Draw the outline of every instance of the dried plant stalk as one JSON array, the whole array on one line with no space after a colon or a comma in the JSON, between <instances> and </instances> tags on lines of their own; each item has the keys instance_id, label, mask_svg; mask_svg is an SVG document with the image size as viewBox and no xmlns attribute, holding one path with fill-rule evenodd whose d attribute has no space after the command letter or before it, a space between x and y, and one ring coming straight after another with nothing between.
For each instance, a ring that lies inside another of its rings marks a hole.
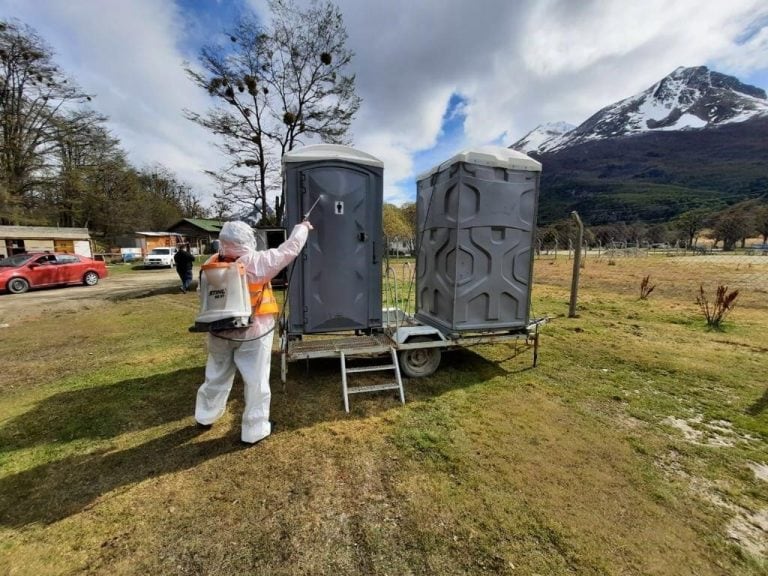
<instances>
[{"instance_id":1,"label":"dried plant stalk","mask_svg":"<svg viewBox=\"0 0 768 576\"><path fill-rule=\"evenodd\" d=\"M700 290L698 295L696 301L705 317L708 325L712 328L716 329L720 329L725 317L735 306L735 302L739 294L739 290L734 290L729 293L727 286L719 285L716 290L714 302L710 302L705 293L703 285L700 285Z\"/></svg>"},{"instance_id":2,"label":"dried plant stalk","mask_svg":"<svg viewBox=\"0 0 768 576\"><path fill-rule=\"evenodd\" d=\"M650 294L652 293L656 286L657 285L650 285L650 276L648 275L642 279L640 286L640 299L643 300L647 299Z\"/></svg>"}]
</instances>

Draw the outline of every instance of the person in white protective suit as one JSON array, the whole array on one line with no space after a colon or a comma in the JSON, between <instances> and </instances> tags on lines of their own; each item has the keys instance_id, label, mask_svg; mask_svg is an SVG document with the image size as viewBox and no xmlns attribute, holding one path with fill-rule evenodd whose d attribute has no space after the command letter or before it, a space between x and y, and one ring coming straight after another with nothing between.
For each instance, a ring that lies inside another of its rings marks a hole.
<instances>
[{"instance_id":1,"label":"person in white protective suit","mask_svg":"<svg viewBox=\"0 0 768 576\"><path fill-rule=\"evenodd\" d=\"M218 259L237 260L245 266L253 310L252 325L246 328L210 333L208 337L208 355L204 382L199 388L196 401L195 418L199 425L210 426L224 414L227 400L233 384L236 369L240 371L244 383L245 409L242 417L241 440L245 443L253 444L271 435L273 424L269 419L271 393L269 383L271 355L277 305L272 296L269 281L298 256L305 243L312 226L307 220L295 226L289 238L277 248L257 252L254 231L244 222L236 221L224 223L219 236L220 246ZM263 300L254 301L254 293L260 293L263 288Z\"/></svg>"}]
</instances>

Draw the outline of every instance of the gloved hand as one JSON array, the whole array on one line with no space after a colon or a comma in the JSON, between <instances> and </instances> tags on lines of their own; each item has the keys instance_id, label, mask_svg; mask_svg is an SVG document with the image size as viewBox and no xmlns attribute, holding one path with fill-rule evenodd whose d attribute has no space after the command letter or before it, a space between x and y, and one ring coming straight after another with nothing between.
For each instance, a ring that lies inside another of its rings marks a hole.
<instances>
[{"instance_id":1,"label":"gloved hand","mask_svg":"<svg viewBox=\"0 0 768 576\"><path fill-rule=\"evenodd\" d=\"M311 223L307 220L305 219L299 224L304 225L305 225L309 231L313 230L314 228Z\"/></svg>"}]
</instances>

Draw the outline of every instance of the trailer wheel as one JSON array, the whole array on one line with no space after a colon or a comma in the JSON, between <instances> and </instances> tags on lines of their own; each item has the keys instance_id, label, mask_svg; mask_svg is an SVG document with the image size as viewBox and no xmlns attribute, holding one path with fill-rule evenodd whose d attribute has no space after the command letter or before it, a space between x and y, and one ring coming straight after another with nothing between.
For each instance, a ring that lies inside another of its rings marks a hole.
<instances>
[{"instance_id":1,"label":"trailer wheel","mask_svg":"<svg viewBox=\"0 0 768 576\"><path fill-rule=\"evenodd\" d=\"M399 362L402 373L411 378L418 378L428 376L435 372L440 363L441 357L441 353L439 348L422 348L420 349L410 349L399 352ZM420 342L432 342L433 340L427 337L420 336L408 340L408 344Z\"/></svg>"}]
</instances>

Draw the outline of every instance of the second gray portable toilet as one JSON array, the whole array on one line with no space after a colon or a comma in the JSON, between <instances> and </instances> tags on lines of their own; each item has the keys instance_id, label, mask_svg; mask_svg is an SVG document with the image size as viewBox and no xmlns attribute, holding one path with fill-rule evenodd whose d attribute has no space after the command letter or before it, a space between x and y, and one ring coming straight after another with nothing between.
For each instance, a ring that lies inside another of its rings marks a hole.
<instances>
[{"instance_id":1,"label":"second gray portable toilet","mask_svg":"<svg viewBox=\"0 0 768 576\"><path fill-rule=\"evenodd\" d=\"M290 231L314 205L309 219L315 228L311 233L303 253L296 262L289 284L288 298L289 304L287 333L293 335L353 330L365 331L382 326L381 257L383 250L381 225L383 194L383 162L367 153L345 146L326 144L318 144L296 149L283 155L283 183L286 201L286 226Z\"/></svg>"},{"instance_id":2,"label":"second gray portable toilet","mask_svg":"<svg viewBox=\"0 0 768 576\"><path fill-rule=\"evenodd\" d=\"M526 328L529 320L534 242L541 164L522 153L502 147L483 147L462 152L417 178L417 243L416 318L447 333L459 333L463 331L513 330Z\"/></svg>"}]
</instances>

